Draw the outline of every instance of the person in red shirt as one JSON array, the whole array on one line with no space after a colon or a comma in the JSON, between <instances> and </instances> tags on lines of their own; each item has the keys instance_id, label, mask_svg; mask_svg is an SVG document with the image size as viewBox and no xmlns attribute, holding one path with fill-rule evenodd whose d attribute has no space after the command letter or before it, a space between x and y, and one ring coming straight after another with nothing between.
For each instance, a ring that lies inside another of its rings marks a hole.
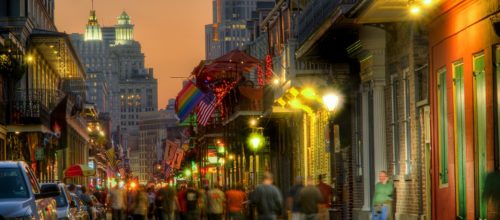
<instances>
[{"instance_id":1,"label":"person in red shirt","mask_svg":"<svg viewBox=\"0 0 500 220\"><path fill-rule=\"evenodd\" d=\"M246 199L246 195L241 184L238 185L238 186L231 189L226 192L226 198L229 216L229 220L240 220L244 219L243 214L243 206Z\"/></svg>"},{"instance_id":2,"label":"person in red shirt","mask_svg":"<svg viewBox=\"0 0 500 220\"><path fill-rule=\"evenodd\" d=\"M329 219L329 214L328 209L329 209L333 190L331 186L323 182L323 175L319 175L318 178L318 183L317 187L321 193L323 199L320 203L319 208L318 218L317 219L321 220L325 220Z\"/></svg>"},{"instance_id":3,"label":"person in red shirt","mask_svg":"<svg viewBox=\"0 0 500 220\"><path fill-rule=\"evenodd\" d=\"M179 213L180 219L182 220L186 219L186 214L188 210L187 205L186 195L187 191L185 186L183 185L177 194L177 198L180 206L178 211Z\"/></svg>"}]
</instances>

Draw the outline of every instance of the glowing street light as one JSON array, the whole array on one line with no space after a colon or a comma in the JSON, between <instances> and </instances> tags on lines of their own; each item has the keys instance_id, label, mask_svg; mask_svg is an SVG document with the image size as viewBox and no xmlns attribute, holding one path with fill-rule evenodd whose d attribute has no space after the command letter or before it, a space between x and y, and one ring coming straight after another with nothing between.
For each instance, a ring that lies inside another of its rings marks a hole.
<instances>
[{"instance_id":1,"label":"glowing street light","mask_svg":"<svg viewBox=\"0 0 500 220\"><path fill-rule=\"evenodd\" d=\"M330 94L325 94L323 97L323 104L324 104L328 111L332 111L336 110L337 107L339 103L339 99L340 99L338 95L334 93L328 93Z\"/></svg>"},{"instance_id":2,"label":"glowing street light","mask_svg":"<svg viewBox=\"0 0 500 220\"><path fill-rule=\"evenodd\" d=\"M249 121L250 126L253 127L257 125L257 120L255 118L251 118Z\"/></svg>"},{"instance_id":3,"label":"glowing street light","mask_svg":"<svg viewBox=\"0 0 500 220\"><path fill-rule=\"evenodd\" d=\"M432 4L432 0L422 0L422 3L427 6Z\"/></svg>"},{"instance_id":4,"label":"glowing street light","mask_svg":"<svg viewBox=\"0 0 500 220\"><path fill-rule=\"evenodd\" d=\"M190 177L192 173L191 172L189 169L185 169L184 173L186 177Z\"/></svg>"},{"instance_id":5,"label":"glowing street light","mask_svg":"<svg viewBox=\"0 0 500 220\"><path fill-rule=\"evenodd\" d=\"M250 146L253 151L257 151L261 148L264 143L264 138L261 134L257 133L251 133L247 140L248 145Z\"/></svg>"},{"instance_id":6,"label":"glowing street light","mask_svg":"<svg viewBox=\"0 0 500 220\"><path fill-rule=\"evenodd\" d=\"M421 8L417 5L412 5L410 8L410 13L414 15L418 15L421 11Z\"/></svg>"},{"instance_id":7,"label":"glowing street light","mask_svg":"<svg viewBox=\"0 0 500 220\"><path fill-rule=\"evenodd\" d=\"M34 59L32 55L28 55L26 58L27 62L31 63Z\"/></svg>"},{"instance_id":8,"label":"glowing street light","mask_svg":"<svg viewBox=\"0 0 500 220\"><path fill-rule=\"evenodd\" d=\"M276 77L276 78L273 79L273 84L277 86L278 85L280 84L280 79Z\"/></svg>"},{"instance_id":9,"label":"glowing street light","mask_svg":"<svg viewBox=\"0 0 500 220\"><path fill-rule=\"evenodd\" d=\"M133 181L130 183L130 189L133 190L137 187L137 183Z\"/></svg>"}]
</instances>

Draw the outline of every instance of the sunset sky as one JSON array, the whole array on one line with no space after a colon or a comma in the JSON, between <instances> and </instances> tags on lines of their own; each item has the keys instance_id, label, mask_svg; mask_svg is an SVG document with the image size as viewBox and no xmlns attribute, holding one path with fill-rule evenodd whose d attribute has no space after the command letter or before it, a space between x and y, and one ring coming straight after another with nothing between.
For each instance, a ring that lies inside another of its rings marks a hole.
<instances>
[{"instance_id":1,"label":"sunset sky","mask_svg":"<svg viewBox=\"0 0 500 220\"><path fill-rule=\"evenodd\" d=\"M124 10L128 13L135 28L134 37L142 46L142 50L146 57L145 61L147 67L154 67L155 76L158 80L158 109L165 108L168 99L176 96L181 87L182 79L172 79L171 77L187 76L204 56L205 45L204 40L204 25L212 22L212 0L94 0L94 7L101 26L113 26L116 22L116 17ZM56 24L59 31L69 33L83 33L86 25L91 7L91 0L56 0Z\"/></svg>"}]
</instances>

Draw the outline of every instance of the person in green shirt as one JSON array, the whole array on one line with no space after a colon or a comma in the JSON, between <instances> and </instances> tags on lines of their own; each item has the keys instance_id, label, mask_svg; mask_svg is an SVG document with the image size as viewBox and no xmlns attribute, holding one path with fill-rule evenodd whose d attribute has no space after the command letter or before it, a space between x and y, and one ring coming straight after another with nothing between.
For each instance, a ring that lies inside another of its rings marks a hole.
<instances>
[{"instance_id":1,"label":"person in green shirt","mask_svg":"<svg viewBox=\"0 0 500 220\"><path fill-rule=\"evenodd\" d=\"M372 216L372 220L388 220L392 219L392 204L394 188L392 181L389 181L386 171L380 171L379 176L379 182L375 186L375 190L372 203L373 205Z\"/></svg>"}]
</instances>

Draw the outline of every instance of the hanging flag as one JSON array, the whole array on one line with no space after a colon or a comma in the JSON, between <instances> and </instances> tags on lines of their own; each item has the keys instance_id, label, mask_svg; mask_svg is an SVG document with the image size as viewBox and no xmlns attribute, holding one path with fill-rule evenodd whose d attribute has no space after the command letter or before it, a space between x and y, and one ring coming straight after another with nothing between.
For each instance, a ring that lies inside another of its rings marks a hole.
<instances>
[{"instance_id":1,"label":"hanging flag","mask_svg":"<svg viewBox=\"0 0 500 220\"><path fill-rule=\"evenodd\" d=\"M115 168L116 164L115 151L114 147L111 147L110 149L106 151L106 157L107 157L110 164L111 169L112 168Z\"/></svg>"},{"instance_id":2,"label":"hanging flag","mask_svg":"<svg viewBox=\"0 0 500 220\"><path fill-rule=\"evenodd\" d=\"M175 108L177 115L181 121L185 120L193 110L198 104L204 96L204 93L196 87L192 81L188 81L188 82L184 87L178 94L176 99Z\"/></svg>"},{"instance_id":3,"label":"hanging flag","mask_svg":"<svg viewBox=\"0 0 500 220\"><path fill-rule=\"evenodd\" d=\"M201 102L200 101L197 118L198 120L198 124L203 125L201 126L206 126L215 109L216 102L216 98L213 93L208 93L208 95L207 93Z\"/></svg>"}]
</instances>

